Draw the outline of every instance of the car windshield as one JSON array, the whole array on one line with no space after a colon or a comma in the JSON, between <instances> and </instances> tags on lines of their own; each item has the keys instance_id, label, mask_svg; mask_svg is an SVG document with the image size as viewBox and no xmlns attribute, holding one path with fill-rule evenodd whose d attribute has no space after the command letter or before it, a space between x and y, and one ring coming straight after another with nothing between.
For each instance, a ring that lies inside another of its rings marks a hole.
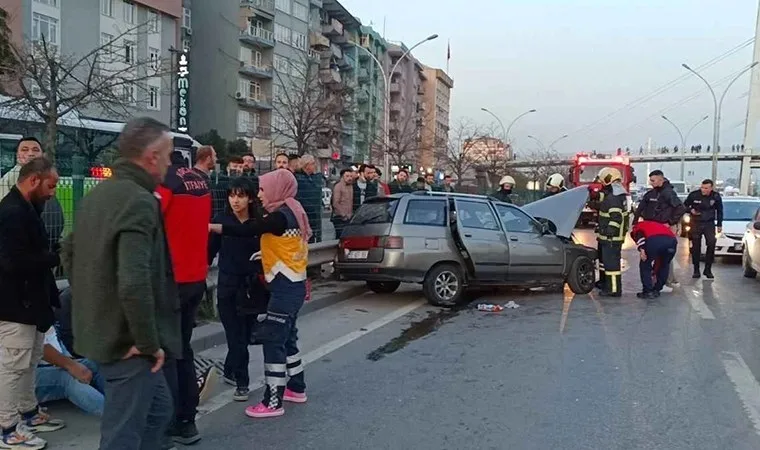
<instances>
[{"instance_id":1,"label":"car windshield","mask_svg":"<svg viewBox=\"0 0 760 450\"><path fill-rule=\"evenodd\" d=\"M751 221L760 206L760 202L750 201L724 201L724 221Z\"/></svg>"},{"instance_id":2,"label":"car windshield","mask_svg":"<svg viewBox=\"0 0 760 450\"><path fill-rule=\"evenodd\" d=\"M589 166L581 166L580 168L579 181L582 183L590 183L594 182L600 170L606 166L598 165L593 165Z\"/></svg>"},{"instance_id":3,"label":"car windshield","mask_svg":"<svg viewBox=\"0 0 760 450\"><path fill-rule=\"evenodd\" d=\"M350 223L354 225L374 224L391 223L395 214L399 200L394 198L385 198L381 199L374 199L363 204L357 211Z\"/></svg>"}]
</instances>

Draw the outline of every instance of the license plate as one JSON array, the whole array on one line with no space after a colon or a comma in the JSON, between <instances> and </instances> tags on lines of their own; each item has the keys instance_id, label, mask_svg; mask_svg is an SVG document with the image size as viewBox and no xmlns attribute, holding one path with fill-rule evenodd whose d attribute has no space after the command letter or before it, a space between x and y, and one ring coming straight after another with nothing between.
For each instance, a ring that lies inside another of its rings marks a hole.
<instances>
[{"instance_id":1,"label":"license plate","mask_svg":"<svg viewBox=\"0 0 760 450\"><path fill-rule=\"evenodd\" d=\"M349 251L347 255L347 259L366 259L368 256L368 251Z\"/></svg>"}]
</instances>

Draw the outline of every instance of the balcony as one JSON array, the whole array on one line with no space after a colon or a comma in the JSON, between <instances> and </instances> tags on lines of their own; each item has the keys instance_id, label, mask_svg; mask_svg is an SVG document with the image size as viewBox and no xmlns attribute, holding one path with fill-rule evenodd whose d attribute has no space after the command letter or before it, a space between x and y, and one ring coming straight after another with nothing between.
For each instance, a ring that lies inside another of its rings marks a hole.
<instances>
[{"instance_id":1,"label":"balcony","mask_svg":"<svg viewBox=\"0 0 760 450\"><path fill-rule=\"evenodd\" d=\"M399 113L401 112L403 108L401 102L396 101L392 101L390 105L390 111L393 112Z\"/></svg>"},{"instance_id":2,"label":"balcony","mask_svg":"<svg viewBox=\"0 0 760 450\"><path fill-rule=\"evenodd\" d=\"M343 58L343 52L340 47L334 44L330 44L329 48L322 52L322 58L328 59L333 58L338 60Z\"/></svg>"},{"instance_id":3,"label":"balcony","mask_svg":"<svg viewBox=\"0 0 760 450\"><path fill-rule=\"evenodd\" d=\"M323 6L323 1L321 0L311 0L310 2L311 4L316 6L321 9Z\"/></svg>"},{"instance_id":4,"label":"balcony","mask_svg":"<svg viewBox=\"0 0 760 450\"><path fill-rule=\"evenodd\" d=\"M361 82L365 82L369 81L370 78L368 70L364 68L361 68L358 72L358 80Z\"/></svg>"},{"instance_id":5,"label":"balcony","mask_svg":"<svg viewBox=\"0 0 760 450\"><path fill-rule=\"evenodd\" d=\"M250 138L265 139L271 139L271 128L268 126L255 126L251 124L242 128L238 125L237 133L238 135Z\"/></svg>"},{"instance_id":6,"label":"balcony","mask_svg":"<svg viewBox=\"0 0 760 450\"><path fill-rule=\"evenodd\" d=\"M390 87L390 92L393 93L400 93L401 91L401 87L400 83L396 82L391 82Z\"/></svg>"},{"instance_id":7,"label":"balcony","mask_svg":"<svg viewBox=\"0 0 760 450\"><path fill-rule=\"evenodd\" d=\"M248 108L270 110L272 109L271 99L267 96L263 94L253 94L242 92L236 92L236 98L240 106Z\"/></svg>"},{"instance_id":8,"label":"balcony","mask_svg":"<svg viewBox=\"0 0 760 450\"><path fill-rule=\"evenodd\" d=\"M272 19L274 18L275 11L275 7L274 0L241 0L241 6L253 8L260 15L262 15L267 18Z\"/></svg>"},{"instance_id":9,"label":"balcony","mask_svg":"<svg viewBox=\"0 0 760 450\"><path fill-rule=\"evenodd\" d=\"M348 54L349 53L344 53L344 54L343 58L338 60L339 66L345 70L355 70L356 66L356 62L353 57Z\"/></svg>"},{"instance_id":10,"label":"balcony","mask_svg":"<svg viewBox=\"0 0 760 450\"><path fill-rule=\"evenodd\" d=\"M417 90L417 95L422 96L424 96L426 91L425 90L423 86L419 86Z\"/></svg>"},{"instance_id":11,"label":"balcony","mask_svg":"<svg viewBox=\"0 0 760 450\"><path fill-rule=\"evenodd\" d=\"M328 23L322 23L322 33L330 37L335 37L343 34L344 31L343 24L339 21L335 19L329 19Z\"/></svg>"},{"instance_id":12,"label":"balcony","mask_svg":"<svg viewBox=\"0 0 760 450\"><path fill-rule=\"evenodd\" d=\"M252 45L267 48L273 48L275 44L272 31L259 27L250 27L247 29L241 30L240 39L243 42Z\"/></svg>"},{"instance_id":13,"label":"balcony","mask_svg":"<svg viewBox=\"0 0 760 450\"><path fill-rule=\"evenodd\" d=\"M354 158L355 154L355 149L349 144L344 144L341 153L342 157L349 159L347 160L351 160Z\"/></svg>"},{"instance_id":14,"label":"balcony","mask_svg":"<svg viewBox=\"0 0 760 450\"><path fill-rule=\"evenodd\" d=\"M248 63L241 61L241 65L239 71L242 75L243 74L250 76L254 78L265 79L271 79L273 76L273 70L272 66L256 65Z\"/></svg>"},{"instance_id":15,"label":"balcony","mask_svg":"<svg viewBox=\"0 0 760 450\"><path fill-rule=\"evenodd\" d=\"M327 37L320 33L315 32L311 31L309 35L310 41L310 47L315 49L322 50L327 49L330 45L330 41Z\"/></svg>"}]
</instances>

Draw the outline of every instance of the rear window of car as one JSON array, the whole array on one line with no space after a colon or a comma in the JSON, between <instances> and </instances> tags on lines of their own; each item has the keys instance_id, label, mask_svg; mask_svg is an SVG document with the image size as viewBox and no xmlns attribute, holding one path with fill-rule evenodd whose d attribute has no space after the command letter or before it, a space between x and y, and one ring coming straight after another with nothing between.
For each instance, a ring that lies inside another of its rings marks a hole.
<instances>
[{"instance_id":1,"label":"rear window of car","mask_svg":"<svg viewBox=\"0 0 760 450\"><path fill-rule=\"evenodd\" d=\"M438 200L409 200L404 220L405 224L415 225L438 226L446 226L446 202Z\"/></svg>"},{"instance_id":2,"label":"rear window of car","mask_svg":"<svg viewBox=\"0 0 760 450\"><path fill-rule=\"evenodd\" d=\"M376 224L388 223L392 223L400 199L390 198L383 198L381 199L373 199L364 203L355 213L351 222L352 225Z\"/></svg>"}]
</instances>

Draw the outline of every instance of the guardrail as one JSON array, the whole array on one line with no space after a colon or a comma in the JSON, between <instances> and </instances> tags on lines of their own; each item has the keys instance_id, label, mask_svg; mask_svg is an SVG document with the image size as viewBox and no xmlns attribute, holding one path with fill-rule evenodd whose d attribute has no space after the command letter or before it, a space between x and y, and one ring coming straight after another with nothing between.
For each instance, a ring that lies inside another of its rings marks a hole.
<instances>
[{"instance_id":1,"label":"guardrail","mask_svg":"<svg viewBox=\"0 0 760 450\"><path fill-rule=\"evenodd\" d=\"M309 254L308 267L316 267L333 262L337 249L339 240L333 240L310 244L309 247ZM209 271L207 278L207 289L211 295L215 294L217 284L218 272L215 261ZM57 280L58 289L61 290L69 287L69 283L67 279Z\"/></svg>"}]
</instances>

